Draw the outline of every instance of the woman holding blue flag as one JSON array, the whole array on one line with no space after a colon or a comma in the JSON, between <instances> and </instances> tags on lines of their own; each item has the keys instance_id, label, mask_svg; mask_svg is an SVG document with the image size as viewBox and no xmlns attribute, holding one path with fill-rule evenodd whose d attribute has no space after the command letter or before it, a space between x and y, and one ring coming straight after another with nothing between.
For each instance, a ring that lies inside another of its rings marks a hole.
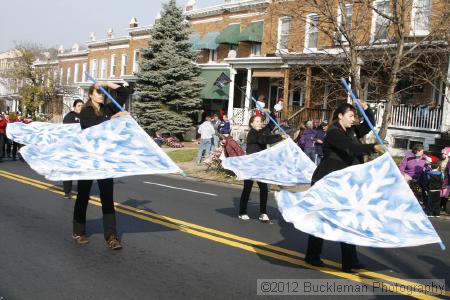
<instances>
[{"instance_id":1,"label":"woman holding blue flag","mask_svg":"<svg viewBox=\"0 0 450 300\"><path fill-rule=\"evenodd\" d=\"M97 82L89 88L89 99L83 107L80 113L80 123L82 130L99 124L105 121L130 114L124 111L120 112L118 108L113 103L105 104L105 96L101 90ZM100 192L100 197L102 205L103 218L104 236L109 248L116 250L122 248L117 235L115 212L113 197L114 182L112 178L107 179L101 179L97 180ZM78 193L74 209L73 226L73 238L77 244L86 244L89 242L86 236L86 213L90 195L90 191L94 180L78 180ZM104 86L115 91L117 95L116 99L122 107L129 97L129 91L126 83L121 85L109 82Z\"/></svg>"},{"instance_id":2,"label":"woman holding blue flag","mask_svg":"<svg viewBox=\"0 0 450 300\"><path fill-rule=\"evenodd\" d=\"M272 144L282 140L282 136L278 134L273 134L271 133L274 128L274 124L270 121L263 129L262 124L262 119L260 115L255 115L250 118L249 123L250 129L247 136L247 143L246 154L252 154L266 149L268 144ZM247 213L247 206L253 184L253 180L244 180L244 188L242 192L240 200L239 219L244 220L248 220L250 219ZM257 182L260 189L260 213L259 220L263 222L270 222L267 212L268 187L266 183L261 182Z\"/></svg>"},{"instance_id":3,"label":"woman holding blue flag","mask_svg":"<svg viewBox=\"0 0 450 300\"><path fill-rule=\"evenodd\" d=\"M333 114L333 119L327 130L323 143L323 159L315 171L312 178L312 185L327 175L335 171L343 169L350 166L363 163L363 156L374 152L383 153L385 148L381 145L373 144L361 144L358 140L370 132L370 128L366 121L353 126L355 120L356 110L354 106L347 103L343 103L337 107ZM359 261L357 257L356 246L341 242L342 260L342 270L345 272L352 272L352 269L359 269L364 267ZM309 235L308 246L305 258L306 262L312 265L321 267L325 265L320 258L323 244L323 239ZM365 102L359 101L372 124L374 123L374 114Z\"/></svg>"}]
</instances>

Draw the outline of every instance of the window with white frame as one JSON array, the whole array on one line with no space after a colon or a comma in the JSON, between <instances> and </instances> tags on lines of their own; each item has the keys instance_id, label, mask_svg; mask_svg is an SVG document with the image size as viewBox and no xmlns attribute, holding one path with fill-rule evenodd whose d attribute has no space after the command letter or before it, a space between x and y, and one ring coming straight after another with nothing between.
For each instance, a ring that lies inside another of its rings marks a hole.
<instances>
[{"instance_id":1,"label":"window with white frame","mask_svg":"<svg viewBox=\"0 0 450 300\"><path fill-rule=\"evenodd\" d=\"M251 45L251 56L261 56L261 43L253 42Z\"/></svg>"},{"instance_id":2,"label":"window with white frame","mask_svg":"<svg viewBox=\"0 0 450 300\"><path fill-rule=\"evenodd\" d=\"M389 20L382 15L389 16L390 12L390 0L377 0L374 4L375 10L373 11L372 30L372 41L376 41L380 42L388 40Z\"/></svg>"},{"instance_id":3,"label":"window with white frame","mask_svg":"<svg viewBox=\"0 0 450 300\"><path fill-rule=\"evenodd\" d=\"M280 51L288 51L289 36L290 32L291 21L291 17L286 16L279 19L278 28L278 35L277 50Z\"/></svg>"},{"instance_id":4,"label":"window with white frame","mask_svg":"<svg viewBox=\"0 0 450 300\"><path fill-rule=\"evenodd\" d=\"M215 49L210 49L209 54L209 62L216 62L217 60L217 50Z\"/></svg>"},{"instance_id":5,"label":"window with white frame","mask_svg":"<svg viewBox=\"0 0 450 300\"><path fill-rule=\"evenodd\" d=\"M74 67L74 83L78 82L79 70L79 65L77 62Z\"/></svg>"},{"instance_id":6,"label":"window with white frame","mask_svg":"<svg viewBox=\"0 0 450 300\"><path fill-rule=\"evenodd\" d=\"M127 60L128 58L126 54L122 54L121 61L121 75L126 75L127 71Z\"/></svg>"},{"instance_id":7,"label":"window with white frame","mask_svg":"<svg viewBox=\"0 0 450 300\"><path fill-rule=\"evenodd\" d=\"M414 0L412 9L411 13L412 17L412 35L425 35L429 34L430 19L431 13L431 0Z\"/></svg>"},{"instance_id":8,"label":"window with white frame","mask_svg":"<svg viewBox=\"0 0 450 300\"><path fill-rule=\"evenodd\" d=\"M100 78L104 78L103 79L107 78L107 59L105 58L104 57L101 61Z\"/></svg>"},{"instance_id":9,"label":"window with white frame","mask_svg":"<svg viewBox=\"0 0 450 300\"><path fill-rule=\"evenodd\" d=\"M312 49L317 49L318 44L318 40L319 28L318 30L319 22L319 16L316 14L309 14L306 19L306 28L305 33L306 31L305 40L305 48Z\"/></svg>"},{"instance_id":10,"label":"window with white frame","mask_svg":"<svg viewBox=\"0 0 450 300\"><path fill-rule=\"evenodd\" d=\"M111 56L110 73L110 77L113 78L115 77L116 71L116 54L112 54Z\"/></svg>"},{"instance_id":11,"label":"window with white frame","mask_svg":"<svg viewBox=\"0 0 450 300\"><path fill-rule=\"evenodd\" d=\"M91 75L95 77L98 77L98 64L97 59L93 59L91 62Z\"/></svg>"},{"instance_id":12,"label":"window with white frame","mask_svg":"<svg viewBox=\"0 0 450 300\"><path fill-rule=\"evenodd\" d=\"M85 82L86 80L87 64L88 63L83 63L82 68L82 82Z\"/></svg>"},{"instance_id":13,"label":"window with white frame","mask_svg":"<svg viewBox=\"0 0 450 300\"><path fill-rule=\"evenodd\" d=\"M136 49L134 50L133 65L133 73L135 74L139 72L139 65L140 53L140 49Z\"/></svg>"},{"instance_id":14,"label":"window with white frame","mask_svg":"<svg viewBox=\"0 0 450 300\"><path fill-rule=\"evenodd\" d=\"M69 67L68 66L67 71L66 83L68 86L71 82L71 68Z\"/></svg>"},{"instance_id":15,"label":"window with white frame","mask_svg":"<svg viewBox=\"0 0 450 300\"><path fill-rule=\"evenodd\" d=\"M433 101L435 105L443 105L445 98L445 93L446 85L444 81L439 80L435 80L433 83Z\"/></svg>"},{"instance_id":16,"label":"window with white frame","mask_svg":"<svg viewBox=\"0 0 450 300\"><path fill-rule=\"evenodd\" d=\"M345 11L342 9L344 8L339 5L338 12L338 29L337 36L340 41L346 41L344 36L343 33L347 34L348 35L350 33L352 26L353 9L353 5L351 4L345 4Z\"/></svg>"}]
</instances>

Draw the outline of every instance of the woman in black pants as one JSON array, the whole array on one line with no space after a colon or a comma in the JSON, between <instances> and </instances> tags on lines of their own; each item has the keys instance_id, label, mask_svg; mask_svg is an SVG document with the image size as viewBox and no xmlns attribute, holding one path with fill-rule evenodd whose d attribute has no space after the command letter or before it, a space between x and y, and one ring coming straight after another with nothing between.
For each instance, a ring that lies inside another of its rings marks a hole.
<instances>
[{"instance_id":1,"label":"woman in black pants","mask_svg":"<svg viewBox=\"0 0 450 300\"><path fill-rule=\"evenodd\" d=\"M99 89L99 85L95 84L90 87L89 92L89 99L83 107L80 113L80 123L82 130L111 119L130 114L127 112L120 112L118 108L112 103L104 105L105 96ZM115 213L113 198L113 179L102 179L97 180L100 192L100 197L102 205L104 234L105 239L109 247L114 250L122 248L117 235ZM86 244L89 242L86 236L86 212L93 180L78 180L78 193L74 209L73 226L73 239L79 244ZM107 87L117 92L117 99L121 106L125 103L129 95L128 87L108 82Z\"/></svg>"},{"instance_id":2,"label":"woman in black pants","mask_svg":"<svg viewBox=\"0 0 450 300\"><path fill-rule=\"evenodd\" d=\"M262 117L255 115L250 118L249 125L250 129L247 136L247 143L246 154L252 154L266 149L268 144L272 144L282 140L282 136L278 134L270 134L275 124L269 123L262 129ZM240 200L239 219L244 220L248 220L250 219L247 213L247 205L253 184L253 180L244 180L244 188L242 192ZM260 213L259 220L263 222L271 222L267 214L267 209L268 187L266 183L257 182L260 190Z\"/></svg>"},{"instance_id":3,"label":"woman in black pants","mask_svg":"<svg viewBox=\"0 0 450 300\"><path fill-rule=\"evenodd\" d=\"M363 156L374 152L383 153L384 149L381 145L371 144L361 144L358 140L370 132L370 128L365 121L357 125L353 125L355 118L356 111L355 106L345 103L338 106L334 112L332 122L329 126L323 144L323 151L324 157L314 173L312 179L312 184L334 171L340 170L346 167L363 163ZM341 242L342 262L342 270L345 272L352 272L352 269L359 269L364 267L358 260L355 245L348 244ZM308 246L305 258L306 262L312 265L321 267L325 265L320 259L323 243L323 239L309 235ZM374 124L374 115L366 103L361 101L361 104L370 121Z\"/></svg>"}]
</instances>

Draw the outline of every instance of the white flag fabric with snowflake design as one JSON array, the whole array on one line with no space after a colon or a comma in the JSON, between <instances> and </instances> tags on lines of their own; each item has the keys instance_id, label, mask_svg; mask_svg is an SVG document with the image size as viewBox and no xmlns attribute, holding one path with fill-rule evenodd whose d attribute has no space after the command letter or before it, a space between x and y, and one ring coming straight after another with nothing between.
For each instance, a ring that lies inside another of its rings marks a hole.
<instances>
[{"instance_id":1,"label":"white flag fabric with snowflake design","mask_svg":"<svg viewBox=\"0 0 450 300\"><path fill-rule=\"evenodd\" d=\"M37 172L50 180L58 181L114 178L134 175L176 173L183 172L138 124L132 117L126 116L104 122L100 124L80 131L67 137L65 130L59 130L67 124L41 126L46 129L43 134L53 137L49 140L56 142L42 145L41 140L37 140L38 144L28 144L19 151L28 164ZM52 133L47 132L52 128Z\"/></svg>"},{"instance_id":2,"label":"white flag fabric with snowflake design","mask_svg":"<svg viewBox=\"0 0 450 300\"><path fill-rule=\"evenodd\" d=\"M327 240L338 241L356 245L375 247L390 248L415 246L433 243L440 243L444 247L442 242L390 155L387 153L374 160L364 164L353 166L331 173L317 182L307 191L294 193L284 190L275 194L278 206L285 220L292 223L296 229Z\"/></svg>"},{"instance_id":3,"label":"white flag fabric with snowflake design","mask_svg":"<svg viewBox=\"0 0 450 300\"><path fill-rule=\"evenodd\" d=\"M61 124L41 122L33 122L29 124L25 124L21 122L16 122L12 123L8 123L6 133L8 138L18 143L26 145L44 146L55 143L62 139L67 139L72 136L76 135L82 131L80 124L76 123L70 124Z\"/></svg>"},{"instance_id":4,"label":"white flag fabric with snowflake design","mask_svg":"<svg viewBox=\"0 0 450 300\"><path fill-rule=\"evenodd\" d=\"M222 166L234 172L239 180L244 180L248 179L273 184L277 184L286 186L290 186L310 183L313 174L317 166L311 160L292 139L287 139L265 150L253 154L222 159Z\"/></svg>"}]
</instances>

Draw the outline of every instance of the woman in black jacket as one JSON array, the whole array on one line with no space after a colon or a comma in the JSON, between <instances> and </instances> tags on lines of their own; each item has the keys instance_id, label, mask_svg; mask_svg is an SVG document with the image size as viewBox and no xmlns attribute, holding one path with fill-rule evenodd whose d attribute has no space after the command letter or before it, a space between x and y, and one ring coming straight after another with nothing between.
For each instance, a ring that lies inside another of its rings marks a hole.
<instances>
[{"instance_id":1,"label":"woman in black jacket","mask_svg":"<svg viewBox=\"0 0 450 300\"><path fill-rule=\"evenodd\" d=\"M383 153L384 149L383 146L374 144L361 144L358 140L370 132L370 128L365 121L357 125L352 125L355 119L356 111L355 107L347 102L338 106L334 112L332 122L329 126L323 144L323 151L324 157L314 173L312 179L312 185L319 180L334 171L340 170L353 165L363 163L363 156L374 152ZM345 272L352 272L352 269L359 269L364 267L358 260L355 245L348 244L341 242L342 262L342 270ZM308 246L305 258L306 262L312 265L321 267L325 264L320 259L323 243L323 239L309 235ZM372 124L374 123L374 115L366 103L361 101L361 104Z\"/></svg>"},{"instance_id":2,"label":"woman in black jacket","mask_svg":"<svg viewBox=\"0 0 450 300\"><path fill-rule=\"evenodd\" d=\"M105 96L100 90L98 83L90 87L89 92L89 99L83 107L80 113L80 124L82 129L97 125L107 120L130 114L127 112L120 112L118 108L112 103L104 104ZM100 197L102 205L104 234L105 239L109 247L114 250L122 248L117 236L115 214L113 199L113 179L101 179L97 180L100 192ZM79 244L86 244L89 242L86 236L85 228L86 226L86 213L93 180L78 180L78 192L74 209L73 226L73 239ZM124 104L128 98L129 94L128 88L124 85L121 85L109 82L106 86L111 89L117 92L117 99L120 105Z\"/></svg>"},{"instance_id":3,"label":"woman in black jacket","mask_svg":"<svg viewBox=\"0 0 450 300\"><path fill-rule=\"evenodd\" d=\"M272 144L282 140L282 136L278 134L271 134L271 133L275 125L270 122L262 129L262 120L261 116L255 115L250 118L249 123L250 129L247 136L247 143L246 154L252 154L266 149L268 144ZM244 188L242 192L240 200L239 219L244 220L249 220L249 216L247 214L247 205L253 184L253 180L244 180ZM257 182L260 190L260 213L259 220L263 222L271 222L267 215L267 208L268 188L267 183Z\"/></svg>"}]
</instances>

